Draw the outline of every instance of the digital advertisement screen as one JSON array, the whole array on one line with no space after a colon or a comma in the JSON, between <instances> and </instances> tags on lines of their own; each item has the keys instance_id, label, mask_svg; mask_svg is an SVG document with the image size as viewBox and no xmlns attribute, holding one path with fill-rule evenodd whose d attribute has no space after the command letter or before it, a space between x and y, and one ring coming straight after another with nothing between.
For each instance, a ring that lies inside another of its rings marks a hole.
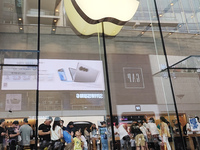
<instances>
[{"instance_id":1,"label":"digital advertisement screen","mask_svg":"<svg viewBox=\"0 0 200 150\"><path fill-rule=\"evenodd\" d=\"M104 90L104 81L102 61L94 60L72 60L50 59L41 59L39 69L39 90ZM30 66L7 66L3 68L2 85L2 90L35 90L37 87L37 68ZM31 64L31 60L23 59L5 59L4 62L9 62L9 64ZM32 62L36 62L33 59Z\"/></svg>"}]
</instances>

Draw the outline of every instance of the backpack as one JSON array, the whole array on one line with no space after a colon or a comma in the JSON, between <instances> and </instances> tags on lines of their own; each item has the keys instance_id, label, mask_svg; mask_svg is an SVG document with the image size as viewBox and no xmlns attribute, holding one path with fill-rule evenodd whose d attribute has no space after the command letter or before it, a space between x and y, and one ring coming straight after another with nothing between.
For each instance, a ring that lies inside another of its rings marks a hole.
<instances>
[{"instance_id":1,"label":"backpack","mask_svg":"<svg viewBox=\"0 0 200 150\"><path fill-rule=\"evenodd\" d=\"M66 131L63 131L63 137L66 143L71 143L72 142L71 138L72 138L70 134Z\"/></svg>"}]
</instances>

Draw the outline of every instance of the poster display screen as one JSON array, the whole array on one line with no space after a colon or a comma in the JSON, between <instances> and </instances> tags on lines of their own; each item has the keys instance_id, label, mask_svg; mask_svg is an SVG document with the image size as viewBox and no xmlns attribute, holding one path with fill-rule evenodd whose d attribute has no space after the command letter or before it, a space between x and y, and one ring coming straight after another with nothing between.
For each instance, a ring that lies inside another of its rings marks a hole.
<instances>
[{"instance_id":1,"label":"poster display screen","mask_svg":"<svg viewBox=\"0 0 200 150\"><path fill-rule=\"evenodd\" d=\"M96 60L73 60L51 59L40 59L39 64L40 62L39 71L39 90L104 90L104 79L102 61ZM2 90L36 90L37 86L37 68L33 66L7 66L3 68L2 85ZM5 59L4 62L10 64L25 64L30 65L28 64L33 64L36 60L32 60L20 59Z\"/></svg>"}]
</instances>

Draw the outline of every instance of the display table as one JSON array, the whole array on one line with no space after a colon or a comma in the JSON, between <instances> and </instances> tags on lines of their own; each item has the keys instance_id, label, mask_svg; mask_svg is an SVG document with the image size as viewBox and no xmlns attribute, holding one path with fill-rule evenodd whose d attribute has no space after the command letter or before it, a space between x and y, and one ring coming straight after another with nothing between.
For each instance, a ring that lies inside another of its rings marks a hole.
<instances>
[{"instance_id":1,"label":"display table","mask_svg":"<svg viewBox=\"0 0 200 150\"><path fill-rule=\"evenodd\" d=\"M200 144L199 142L198 144L198 140L197 137L200 137L200 134L190 134L188 135L190 148L191 150L195 150L195 149L193 141L193 138L194 136L197 142L198 147L200 147L199 143Z\"/></svg>"}]
</instances>

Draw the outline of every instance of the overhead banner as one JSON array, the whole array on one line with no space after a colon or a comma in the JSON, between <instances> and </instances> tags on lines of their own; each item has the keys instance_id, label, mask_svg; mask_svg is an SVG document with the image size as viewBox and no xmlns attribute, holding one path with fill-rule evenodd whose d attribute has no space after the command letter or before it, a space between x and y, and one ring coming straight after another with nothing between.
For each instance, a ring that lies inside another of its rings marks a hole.
<instances>
[{"instance_id":1,"label":"overhead banner","mask_svg":"<svg viewBox=\"0 0 200 150\"><path fill-rule=\"evenodd\" d=\"M50 59L41 59L39 69L39 90L104 90L104 81L102 61L92 60L72 60ZM30 66L6 66L3 68L2 83L2 90L36 90L37 86L37 68ZM5 59L4 62L8 64L25 64L29 65L31 64L35 64L35 60L19 59Z\"/></svg>"}]
</instances>

